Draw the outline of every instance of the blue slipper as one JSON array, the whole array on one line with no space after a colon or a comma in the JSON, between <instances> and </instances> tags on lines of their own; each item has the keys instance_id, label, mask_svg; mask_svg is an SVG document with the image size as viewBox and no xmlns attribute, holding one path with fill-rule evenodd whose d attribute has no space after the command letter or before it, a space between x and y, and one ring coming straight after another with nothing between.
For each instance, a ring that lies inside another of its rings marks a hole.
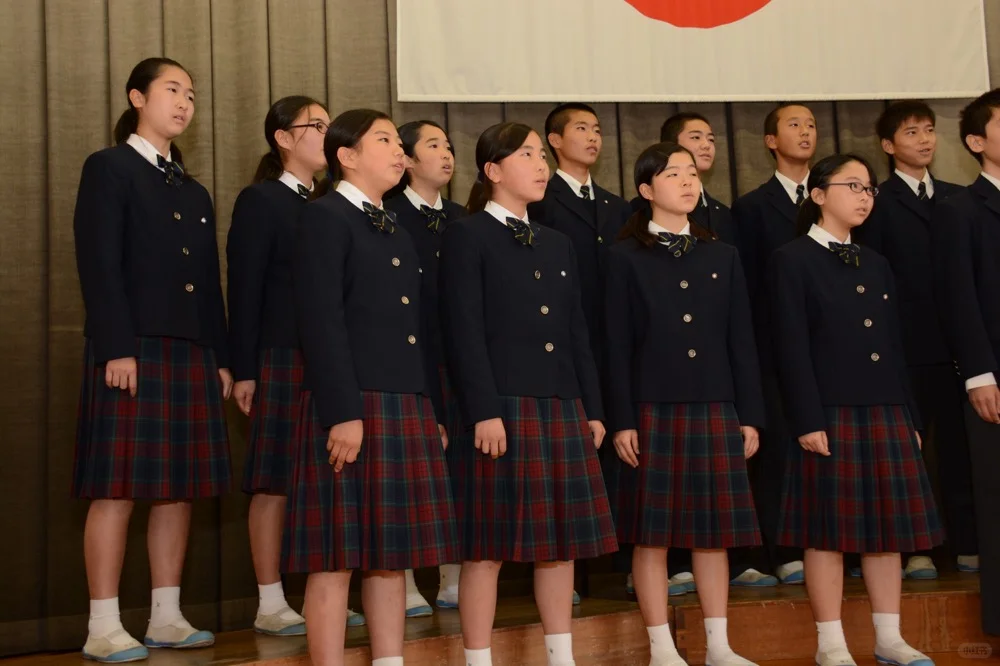
<instances>
[{"instance_id":1,"label":"blue slipper","mask_svg":"<svg viewBox=\"0 0 1000 666\"><path fill-rule=\"evenodd\" d=\"M576 606L580 605L581 601L581 599L578 593L574 590L573 593L572 602L574 606Z\"/></svg>"},{"instance_id":2,"label":"blue slipper","mask_svg":"<svg viewBox=\"0 0 1000 666\"><path fill-rule=\"evenodd\" d=\"M780 581L784 584L789 585L804 584L804 571L799 570L791 573Z\"/></svg>"},{"instance_id":3,"label":"blue slipper","mask_svg":"<svg viewBox=\"0 0 1000 666\"><path fill-rule=\"evenodd\" d=\"M355 613L347 616L347 627L358 627L366 625L366 620L364 615L359 613Z\"/></svg>"},{"instance_id":4,"label":"blue slipper","mask_svg":"<svg viewBox=\"0 0 1000 666\"><path fill-rule=\"evenodd\" d=\"M428 605L422 605L406 609L405 616L408 618L427 617L433 615L433 609Z\"/></svg>"},{"instance_id":5,"label":"blue slipper","mask_svg":"<svg viewBox=\"0 0 1000 666\"><path fill-rule=\"evenodd\" d=\"M85 650L81 656L86 660L90 660L105 663L123 663L148 659L149 653L147 648L142 646L135 647L115 652L103 657L89 654Z\"/></svg>"},{"instance_id":6,"label":"blue slipper","mask_svg":"<svg viewBox=\"0 0 1000 666\"><path fill-rule=\"evenodd\" d=\"M437 599L435 603L438 608L445 609L458 609L458 603L447 601L441 599Z\"/></svg>"},{"instance_id":7,"label":"blue slipper","mask_svg":"<svg viewBox=\"0 0 1000 666\"><path fill-rule=\"evenodd\" d=\"M176 649L206 647L214 644L215 638L212 632L205 630L196 631L182 640L175 641L161 640L154 639L147 634L143 641L145 646L151 648L169 648Z\"/></svg>"}]
</instances>

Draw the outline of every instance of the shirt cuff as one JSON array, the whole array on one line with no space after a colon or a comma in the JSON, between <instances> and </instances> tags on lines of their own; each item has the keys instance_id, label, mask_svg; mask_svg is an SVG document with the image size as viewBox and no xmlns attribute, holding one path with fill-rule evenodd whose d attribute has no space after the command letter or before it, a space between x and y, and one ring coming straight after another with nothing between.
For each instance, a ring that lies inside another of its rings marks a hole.
<instances>
[{"instance_id":1,"label":"shirt cuff","mask_svg":"<svg viewBox=\"0 0 1000 666\"><path fill-rule=\"evenodd\" d=\"M965 390L968 392L976 388L993 385L997 385L997 382L993 372L982 374L966 380L965 383Z\"/></svg>"}]
</instances>

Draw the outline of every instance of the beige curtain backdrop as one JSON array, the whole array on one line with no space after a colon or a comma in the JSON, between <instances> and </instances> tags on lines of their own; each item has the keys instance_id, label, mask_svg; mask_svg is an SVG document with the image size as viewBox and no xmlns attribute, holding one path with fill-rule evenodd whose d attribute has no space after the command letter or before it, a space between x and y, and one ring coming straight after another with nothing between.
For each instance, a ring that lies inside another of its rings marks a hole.
<instances>
[{"instance_id":1,"label":"beige curtain backdrop","mask_svg":"<svg viewBox=\"0 0 1000 666\"><path fill-rule=\"evenodd\" d=\"M483 128L504 119L520 119L540 129L550 104L400 104L394 97L395 0L0 0L0 370L0 538L0 654L79 647L85 637L88 602L82 555L82 534L86 505L69 497L81 360L83 311L74 259L72 215L81 166L87 155L109 144L111 126L125 106L124 83L134 63L147 56L166 55L183 63L193 74L198 97L193 125L181 139L188 167L212 194L219 214L218 242L223 253L233 203L265 148L261 124L271 101L299 92L327 100L332 114L365 105L390 112L398 123L420 118L435 119L448 129L459 159L451 197L463 202L474 176L474 143ZM606 188L632 197L631 167L640 150L656 140L662 119L682 107L708 115L718 133L718 158L707 188L724 202L768 179L773 165L761 142L761 126L770 104L608 104L598 105L605 136L603 157L595 177ZM257 599L245 525L247 499L236 491L221 500L197 504L181 599L192 622L210 629L246 628L252 621ZM882 178L889 170L871 129L883 102L812 104L820 130L819 155L850 149L873 158ZM140 508L134 517L120 593L125 625L136 633L144 631L149 583L144 544L145 514ZM963 100L933 102L940 118L936 176L961 183L971 182L978 168L957 142L957 116ZM1000 6L987 2L987 22L994 86L1000 83ZM234 417L231 428L234 473L239 480L245 453L245 421ZM914 68L934 53L934 44L902 46L914 52ZM503 56L503 37L486 47ZM695 55L684 67L699 67Z\"/></svg>"}]
</instances>

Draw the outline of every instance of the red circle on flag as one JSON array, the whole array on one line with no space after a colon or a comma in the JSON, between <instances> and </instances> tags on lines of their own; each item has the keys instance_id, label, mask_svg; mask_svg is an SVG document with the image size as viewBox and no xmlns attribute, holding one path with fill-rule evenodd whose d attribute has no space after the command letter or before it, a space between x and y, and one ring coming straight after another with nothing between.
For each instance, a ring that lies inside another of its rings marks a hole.
<instances>
[{"instance_id":1,"label":"red circle on flag","mask_svg":"<svg viewBox=\"0 0 1000 666\"><path fill-rule=\"evenodd\" d=\"M735 22L745 18L769 4L769 0L627 0L625 1L647 17L669 23L677 27L711 28Z\"/></svg>"}]
</instances>

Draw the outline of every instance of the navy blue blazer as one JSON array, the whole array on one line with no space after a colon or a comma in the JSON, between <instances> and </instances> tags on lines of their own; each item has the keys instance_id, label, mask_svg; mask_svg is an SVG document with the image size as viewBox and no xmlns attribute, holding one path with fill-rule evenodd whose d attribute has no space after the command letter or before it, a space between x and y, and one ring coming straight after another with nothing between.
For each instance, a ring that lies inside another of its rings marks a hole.
<instances>
[{"instance_id":1,"label":"navy blue blazer","mask_svg":"<svg viewBox=\"0 0 1000 666\"><path fill-rule=\"evenodd\" d=\"M853 235L858 242L874 249L888 260L893 270L899 295L898 305L901 323L903 344L908 364L914 366L951 363L952 359L934 300L934 285L932 257L931 217L935 207L962 187L943 181L934 179L934 196L927 202L920 201L904 180L895 173L880 185L874 208L868 219Z\"/></svg>"},{"instance_id":2,"label":"navy blue blazer","mask_svg":"<svg viewBox=\"0 0 1000 666\"><path fill-rule=\"evenodd\" d=\"M84 334L92 340L96 363L138 355L137 337L152 336L185 339L213 349L219 368L229 367L225 308L222 294L214 209L208 191L194 179L185 176L179 186L167 184L164 174L126 143L90 154L83 167L74 216L75 253L86 314Z\"/></svg>"}]
</instances>

